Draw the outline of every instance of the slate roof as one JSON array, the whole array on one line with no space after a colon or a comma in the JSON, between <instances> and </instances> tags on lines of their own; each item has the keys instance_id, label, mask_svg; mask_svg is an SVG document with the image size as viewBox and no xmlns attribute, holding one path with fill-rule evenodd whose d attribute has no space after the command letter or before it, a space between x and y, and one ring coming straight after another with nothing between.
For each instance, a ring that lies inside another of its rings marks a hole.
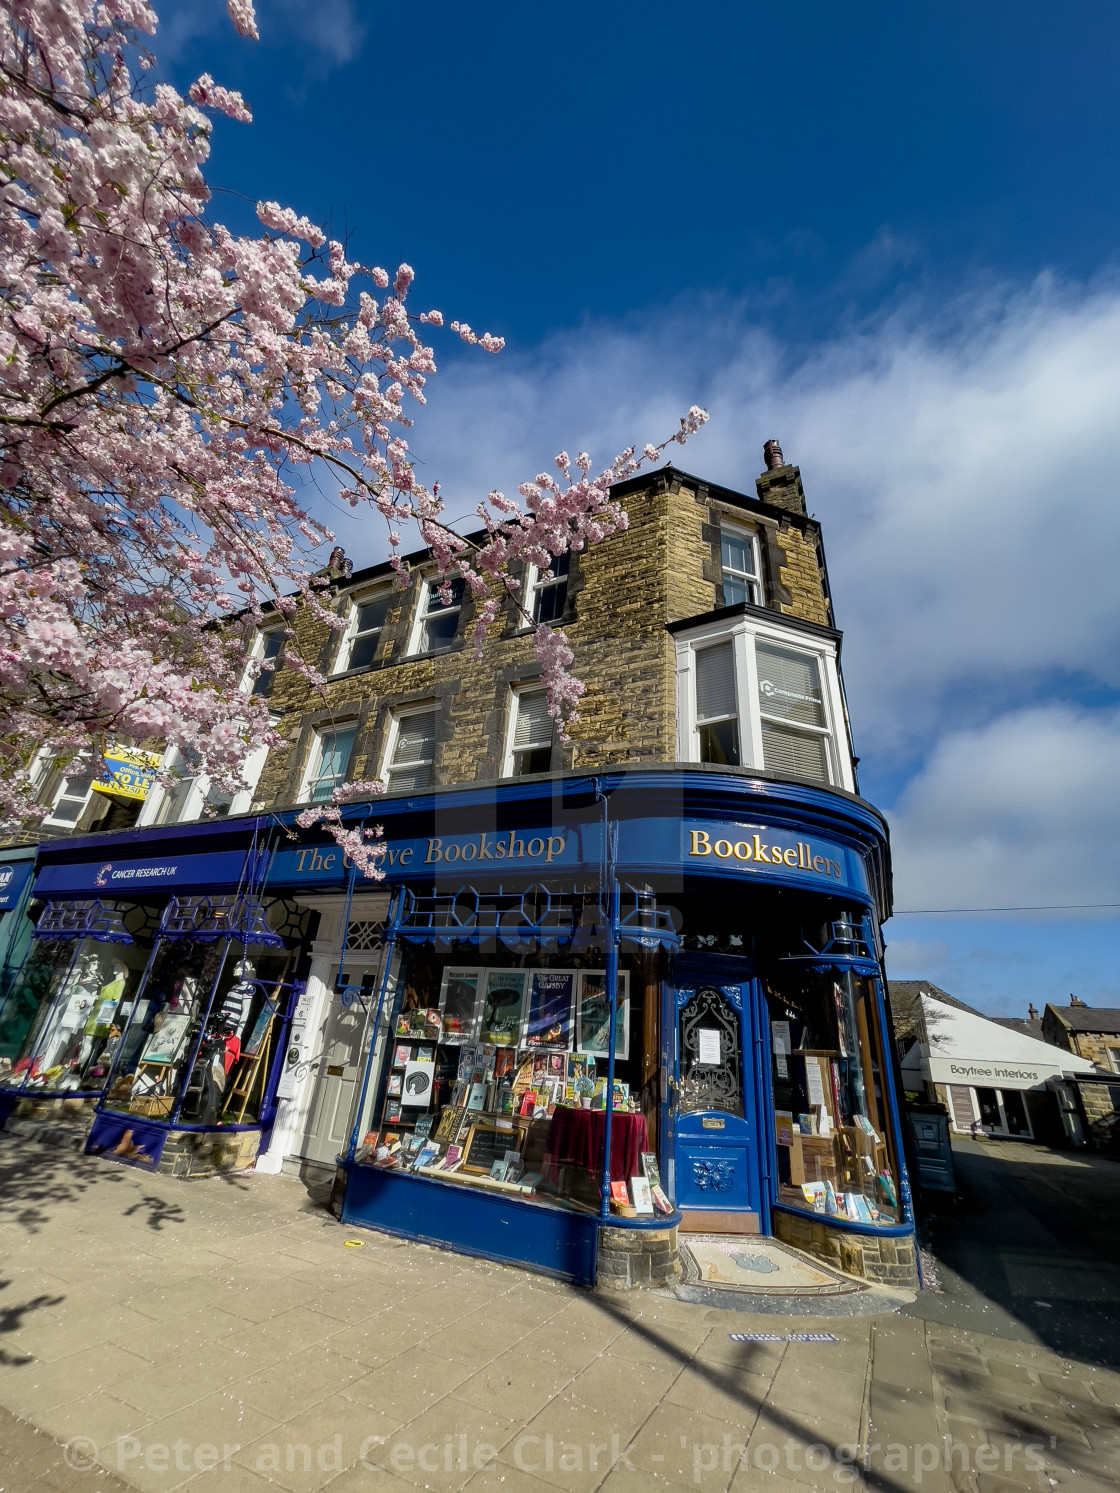
<instances>
[{"instance_id":1,"label":"slate roof","mask_svg":"<svg viewBox=\"0 0 1120 1493\"><path fill-rule=\"evenodd\" d=\"M953 997L929 980L889 980L888 985L892 1006L897 1002L900 1009L905 1009L923 993L943 1003L974 1015L983 1016L983 1013Z\"/></svg>"},{"instance_id":2,"label":"slate roof","mask_svg":"<svg viewBox=\"0 0 1120 1493\"><path fill-rule=\"evenodd\" d=\"M1049 1040L1043 1034L1042 1023L1041 1019L1005 1018L992 1017L993 1022L1008 1029L1041 1041Z\"/></svg>"},{"instance_id":3,"label":"slate roof","mask_svg":"<svg viewBox=\"0 0 1120 1493\"><path fill-rule=\"evenodd\" d=\"M1059 1007L1049 1003L1047 1010L1051 1011L1060 1022L1070 1030L1075 1032L1120 1035L1120 1009L1065 1006Z\"/></svg>"}]
</instances>

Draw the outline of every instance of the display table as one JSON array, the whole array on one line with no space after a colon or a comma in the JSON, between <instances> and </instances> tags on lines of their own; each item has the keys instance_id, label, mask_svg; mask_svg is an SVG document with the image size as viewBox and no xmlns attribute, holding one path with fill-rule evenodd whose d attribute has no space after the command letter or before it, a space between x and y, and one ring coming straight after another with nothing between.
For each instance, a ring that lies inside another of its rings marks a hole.
<instances>
[{"instance_id":1,"label":"display table","mask_svg":"<svg viewBox=\"0 0 1120 1493\"><path fill-rule=\"evenodd\" d=\"M555 1165L577 1166L600 1176L603 1164L606 1112L558 1106L550 1120L546 1148ZM645 1116L640 1114L614 1112L612 1116L610 1180L626 1180L641 1175L640 1154L649 1149Z\"/></svg>"}]
</instances>

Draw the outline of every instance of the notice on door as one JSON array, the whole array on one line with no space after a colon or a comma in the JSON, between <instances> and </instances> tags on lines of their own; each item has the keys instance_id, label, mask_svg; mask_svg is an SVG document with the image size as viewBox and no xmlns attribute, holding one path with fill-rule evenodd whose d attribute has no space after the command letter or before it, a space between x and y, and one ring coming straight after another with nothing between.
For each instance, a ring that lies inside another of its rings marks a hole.
<instances>
[{"instance_id":1,"label":"notice on door","mask_svg":"<svg viewBox=\"0 0 1120 1493\"><path fill-rule=\"evenodd\" d=\"M698 1061L700 1065L719 1066L721 1062L721 1039L719 1030L701 1028L698 1032Z\"/></svg>"},{"instance_id":2,"label":"notice on door","mask_svg":"<svg viewBox=\"0 0 1120 1493\"><path fill-rule=\"evenodd\" d=\"M788 1020L775 1020L771 1022L772 1036L772 1049L778 1075L783 1078L788 1077L788 1056L791 1050L790 1024Z\"/></svg>"}]
</instances>

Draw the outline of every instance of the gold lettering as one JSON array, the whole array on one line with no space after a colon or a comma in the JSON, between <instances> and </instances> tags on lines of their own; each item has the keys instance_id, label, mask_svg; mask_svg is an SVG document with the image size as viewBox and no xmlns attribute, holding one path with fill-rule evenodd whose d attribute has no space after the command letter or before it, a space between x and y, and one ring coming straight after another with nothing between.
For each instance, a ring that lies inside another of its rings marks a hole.
<instances>
[{"instance_id":1,"label":"gold lettering","mask_svg":"<svg viewBox=\"0 0 1120 1493\"><path fill-rule=\"evenodd\" d=\"M713 848L717 857L722 858L728 858L733 854L731 842L725 839L721 839L716 841Z\"/></svg>"},{"instance_id":2,"label":"gold lettering","mask_svg":"<svg viewBox=\"0 0 1120 1493\"><path fill-rule=\"evenodd\" d=\"M740 841L735 844L734 849L735 857L741 860L751 860L754 851L748 841Z\"/></svg>"},{"instance_id":3,"label":"gold lettering","mask_svg":"<svg viewBox=\"0 0 1120 1493\"><path fill-rule=\"evenodd\" d=\"M767 848L761 845L759 837L756 833L753 837L754 847L754 860L761 862L770 863L770 857L767 852Z\"/></svg>"},{"instance_id":4,"label":"gold lettering","mask_svg":"<svg viewBox=\"0 0 1120 1493\"><path fill-rule=\"evenodd\" d=\"M549 836L547 842L546 863L550 863L554 856L562 854L566 843L564 837L558 836Z\"/></svg>"},{"instance_id":5,"label":"gold lettering","mask_svg":"<svg viewBox=\"0 0 1120 1493\"><path fill-rule=\"evenodd\" d=\"M431 863L442 859L442 840L438 838L433 838L428 840L428 847L426 857L426 863Z\"/></svg>"},{"instance_id":6,"label":"gold lettering","mask_svg":"<svg viewBox=\"0 0 1120 1493\"><path fill-rule=\"evenodd\" d=\"M819 874L825 874L827 862L822 856L817 855L812 858L812 869Z\"/></svg>"},{"instance_id":7,"label":"gold lettering","mask_svg":"<svg viewBox=\"0 0 1120 1493\"><path fill-rule=\"evenodd\" d=\"M786 865L792 867L797 866L798 862L797 854L795 850L791 848L787 848L783 853L783 858Z\"/></svg>"},{"instance_id":8,"label":"gold lettering","mask_svg":"<svg viewBox=\"0 0 1120 1493\"><path fill-rule=\"evenodd\" d=\"M690 854L696 856L705 856L711 854L711 846L708 834L700 830L690 830L691 843Z\"/></svg>"}]
</instances>

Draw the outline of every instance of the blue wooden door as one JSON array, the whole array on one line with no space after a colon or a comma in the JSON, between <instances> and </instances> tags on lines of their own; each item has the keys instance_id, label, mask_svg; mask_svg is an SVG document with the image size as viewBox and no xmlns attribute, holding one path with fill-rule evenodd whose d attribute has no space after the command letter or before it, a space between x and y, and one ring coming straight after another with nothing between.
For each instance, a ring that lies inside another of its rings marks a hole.
<instances>
[{"instance_id":1,"label":"blue wooden door","mask_svg":"<svg viewBox=\"0 0 1120 1493\"><path fill-rule=\"evenodd\" d=\"M760 1175L754 1075L750 1034L750 981L728 980L719 973L714 980L679 978L675 987L674 1056L669 1125L675 1200L681 1210L759 1214Z\"/></svg>"}]
</instances>

